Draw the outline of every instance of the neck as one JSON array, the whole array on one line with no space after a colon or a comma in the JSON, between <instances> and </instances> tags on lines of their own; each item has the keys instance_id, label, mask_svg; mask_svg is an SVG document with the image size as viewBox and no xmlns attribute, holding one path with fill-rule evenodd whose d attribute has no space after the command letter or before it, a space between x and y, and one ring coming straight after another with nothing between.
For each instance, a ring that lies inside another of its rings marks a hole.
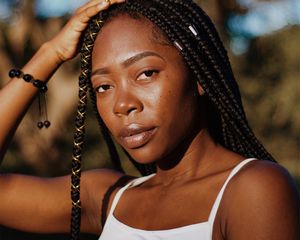
<instances>
[{"instance_id":1,"label":"neck","mask_svg":"<svg viewBox=\"0 0 300 240\"><path fill-rule=\"evenodd\" d=\"M217 152L221 147L214 142L207 130L208 129L202 128L190 142L184 146L179 146L176 151L166 158L158 162L157 163L157 172L156 179L161 183L166 186L172 184L178 180L182 181L201 176L207 174L207 170L213 163L212 158L215 158Z\"/></svg>"}]
</instances>

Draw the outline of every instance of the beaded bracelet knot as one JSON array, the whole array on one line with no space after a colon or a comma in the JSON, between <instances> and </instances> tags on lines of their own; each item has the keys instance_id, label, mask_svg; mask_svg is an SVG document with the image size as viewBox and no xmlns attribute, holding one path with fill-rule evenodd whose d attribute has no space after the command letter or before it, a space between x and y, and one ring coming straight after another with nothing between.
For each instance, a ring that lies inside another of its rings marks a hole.
<instances>
[{"instance_id":1,"label":"beaded bracelet knot","mask_svg":"<svg viewBox=\"0 0 300 240\"><path fill-rule=\"evenodd\" d=\"M11 69L8 74L10 78L22 78L25 82L32 83L34 87L35 87L39 90L38 101L39 106L39 110L40 118L42 115L42 105L44 105L45 110L46 120L44 121L39 121L37 124L38 128L41 129L44 127L47 128L49 128L51 124L49 120L48 121L47 108L46 101L46 97L45 95L48 89L48 88L45 82L42 81L34 78L32 75L28 74L24 74L21 70L17 69Z\"/></svg>"}]
</instances>

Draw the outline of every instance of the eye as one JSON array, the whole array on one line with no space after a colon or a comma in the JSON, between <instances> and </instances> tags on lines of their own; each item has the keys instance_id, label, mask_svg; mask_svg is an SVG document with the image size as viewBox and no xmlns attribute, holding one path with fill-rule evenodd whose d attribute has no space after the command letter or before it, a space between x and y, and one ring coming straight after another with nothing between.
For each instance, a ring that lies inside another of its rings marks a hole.
<instances>
[{"instance_id":1,"label":"eye","mask_svg":"<svg viewBox=\"0 0 300 240\"><path fill-rule=\"evenodd\" d=\"M145 71L138 76L137 80L146 80L150 79L154 75L158 73L158 70L148 70L146 71Z\"/></svg>"},{"instance_id":2,"label":"eye","mask_svg":"<svg viewBox=\"0 0 300 240\"><path fill-rule=\"evenodd\" d=\"M102 93L107 91L113 88L114 87L108 84L103 84L105 85L101 85L95 88L96 93Z\"/></svg>"}]
</instances>

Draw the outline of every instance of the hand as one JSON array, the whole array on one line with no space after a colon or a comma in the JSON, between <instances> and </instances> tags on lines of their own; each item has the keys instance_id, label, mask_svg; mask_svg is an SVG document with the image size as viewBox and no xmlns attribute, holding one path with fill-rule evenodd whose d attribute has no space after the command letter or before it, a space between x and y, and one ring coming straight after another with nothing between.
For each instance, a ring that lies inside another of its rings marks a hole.
<instances>
[{"instance_id":1,"label":"hand","mask_svg":"<svg viewBox=\"0 0 300 240\"><path fill-rule=\"evenodd\" d=\"M76 10L73 16L63 28L53 39L48 42L55 52L57 56L59 61L62 62L66 61L75 57L77 53L79 41L83 31L85 30L90 19L98 13L103 10L107 9L111 5L117 3L125 2L125 0L91 0Z\"/></svg>"}]
</instances>

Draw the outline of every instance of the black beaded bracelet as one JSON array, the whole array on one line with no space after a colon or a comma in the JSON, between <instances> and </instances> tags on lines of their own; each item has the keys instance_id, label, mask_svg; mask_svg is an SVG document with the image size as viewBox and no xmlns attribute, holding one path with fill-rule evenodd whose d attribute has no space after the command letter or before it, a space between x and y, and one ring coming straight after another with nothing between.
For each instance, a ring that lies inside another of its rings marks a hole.
<instances>
[{"instance_id":1,"label":"black beaded bracelet","mask_svg":"<svg viewBox=\"0 0 300 240\"><path fill-rule=\"evenodd\" d=\"M34 79L32 75L28 74L24 74L21 70L17 69L11 69L8 74L10 78L22 78L25 82L32 83L34 87L35 87L39 90L38 101L40 118L42 115L42 106L44 105L45 110L44 112L46 116L46 120L44 121L40 121L37 123L37 127L40 129L44 128L42 127L49 128L51 124L49 120L48 121L47 111L46 98L45 93L46 93L48 89L46 83L40 80L36 79Z\"/></svg>"},{"instance_id":2,"label":"black beaded bracelet","mask_svg":"<svg viewBox=\"0 0 300 240\"><path fill-rule=\"evenodd\" d=\"M46 83L40 80L36 79L35 79L29 74L24 74L21 70L17 69L11 69L9 72L9 77L11 78L18 77L16 78L21 78L25 81L29 83L30 83L34 84L32 85L39 89L39 91L43 93L47 92L48 89Z\"/></svg>"}]
</instances>

